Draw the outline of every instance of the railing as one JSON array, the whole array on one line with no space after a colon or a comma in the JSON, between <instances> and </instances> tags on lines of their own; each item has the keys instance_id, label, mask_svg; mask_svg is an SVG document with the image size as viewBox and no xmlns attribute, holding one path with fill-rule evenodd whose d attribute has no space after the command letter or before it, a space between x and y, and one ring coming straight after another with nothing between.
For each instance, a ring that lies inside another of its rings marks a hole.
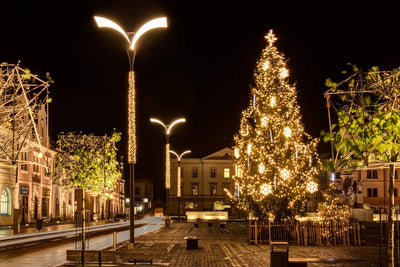
<instances>
[{"instance_id":1,"label":"railing","mask_svg":"<svg viewBox=\"0 0 400 267\"><path fill-rule=\"evenodd\" d=\"M301 245L361 245L361 240L360 227L359 223L346 224L322 222L301 222L281 224L278 225L265 222L253 221L249 221L248 230L248 241L254 243L269 243L277 241L284 241Z\"/></svg>"}]
</instances>

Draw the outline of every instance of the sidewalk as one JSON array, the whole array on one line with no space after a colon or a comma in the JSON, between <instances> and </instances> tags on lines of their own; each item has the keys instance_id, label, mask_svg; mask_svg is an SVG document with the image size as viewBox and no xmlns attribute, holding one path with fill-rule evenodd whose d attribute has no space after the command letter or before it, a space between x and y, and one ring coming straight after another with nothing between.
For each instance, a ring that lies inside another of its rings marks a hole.
<instances>
[{"instance_id":1,"label":"sidewalk","mask_svg":"<svg viewBox=\"0 0 400 267\"><path fill-rule=\"evenodd\" d=\"M12 226L1 226L0 229L0 238L26 234L37 233L39 232L36 228L36 223L32 223L27 226L22 224L21 224L19 233L14 233ZM59 230L72 229L76 227L76 224L74 220L71 220L67 221L59 221L59 223L55 222L49 223L43 222L42 228L40 232L55 231ZM87 223L87 226L101 225L102 224L112 223L112 221L110 220L100 220L96 222L91 222Z\"/></svg>"},{"instance_id":2,"label":"sidewalk","mask_svg":"<svg viewBox=\"0 0 400 267\"><path fill-rule=\"evenodd\" d=\"M153 265L183 266L270 266L270 244L248 244L246 237L246 223L230 222L223 228L216 224L210 227L205 223L200 223L199 228L195 228L193 224L185 222L181 223L176 222L172 222L169 228L163 227L157 231L145 234L136 238L136 247L150 247L156 244L168 244L173 246L166 259L154 259ZM305 246L289 245L289 258L310 258L310 260L325 259L325 263L315 263L309 262L307 266L379 266L379 246ZM195 236L199 237L198 244L199 248L194 250L187 250L185 236Z\"/></svg>"}]
</instances>

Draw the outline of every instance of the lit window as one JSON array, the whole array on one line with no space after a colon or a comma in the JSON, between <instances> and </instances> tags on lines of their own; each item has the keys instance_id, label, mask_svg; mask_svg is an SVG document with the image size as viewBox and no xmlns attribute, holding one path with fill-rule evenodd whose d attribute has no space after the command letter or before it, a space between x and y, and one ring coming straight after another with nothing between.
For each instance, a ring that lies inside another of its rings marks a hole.
<instances>
[{"instance_id":1,"label":"lit window","mask_svg":"<svg viewBox=\"0 0 400 267\"><path fill-rule=\"evenodd\" d=\"M230 178L230 168L224 168L224 178Z\"/></svg>"},{"instance_id":2,"label":"lit window","mask_svg":"<svg viewBox=\"0 0 400 267\"><path fill-rule=\"evenodd\" d=\"M2 215L11 215L11 195L10 190L6 188L6 189L3 190L1 196L0 213Z\"/></svg>"}]
</instances>

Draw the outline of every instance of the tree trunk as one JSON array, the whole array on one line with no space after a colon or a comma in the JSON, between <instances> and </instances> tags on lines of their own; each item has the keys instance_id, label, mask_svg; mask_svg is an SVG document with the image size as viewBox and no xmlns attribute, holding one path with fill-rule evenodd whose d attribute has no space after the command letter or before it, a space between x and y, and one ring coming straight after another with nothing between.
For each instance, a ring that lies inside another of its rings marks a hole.
<instances>
[{"instance_id":1,"label":"tree trunk","mask_svg":"<svg viewBox=\"0 0 400 267\"><path fill-rule=\"evenodd\" d=\"M394 225L393 221L394 215L394 185L395 167L394 163L390 163L389 165L390 169L389 180L389 202L388 223L388 236L387 257L387 266L392 267L394 267Z\"/></svg>"}]
</instances>

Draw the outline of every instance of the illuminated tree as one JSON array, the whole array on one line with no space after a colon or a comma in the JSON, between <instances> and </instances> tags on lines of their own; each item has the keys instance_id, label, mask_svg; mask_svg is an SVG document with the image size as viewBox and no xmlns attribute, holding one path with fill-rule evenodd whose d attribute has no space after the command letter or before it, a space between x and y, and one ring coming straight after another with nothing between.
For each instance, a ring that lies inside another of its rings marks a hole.
<instances>
[{"instance_id":1,"label":"illuminated tree","mask_svg":"<svg viewBox=\"0 0 400 267\"><path fill-rule=\"evenodd\" d=\"M57 143L60 149L56 156L56 166L64 171L70 182L70 187L85 189L91 192L100 194L106 197L111 198L117 179L121 177L121 172L117 158L117 151L116 144L121 138L121 134L113 132L110 136L98 136L71 133L59 134Z\"/></svg>"},{"instance_id":2,"label":"illuminated tree","mask_svg":"<svg viewBox=\"0 0 400 267\"><path fill-rule=\"evenodd\" d=\"M300 109L297 103L296 87L288 82L289 74L284 57L273 44L277 40L271 29L266 37L268 44L262 52L255 69L254 78L255 87L251 88L251 98L249 107L242 112L239 134L234 137L236 143L234 148L235 152L234 164L236 169L235 183L236 187L234 194L228 192L228 194L240 209L244 210L260 219L271 219L278 221L293 218L295 209L303 205L307 192L314 193L318 187L316 180L318 173L319 160L316 150L317 140L310 137L305 131L301 121Z\"/></svg>"},{"instance_id":3,"label":"illuminated tree","mask_svg":"<svg viewBox=\"0 0 400 267\"><path fill-rule=\"evenodd\" d=\"M328 189L323 192L322 193L325 199L325 200L321 205L318 210L318 216L321 221L347 224L349 222L350 214L350 209L348 205L341 204L339 200L339 196L340 196L337 192L333 183L331 183Z\"/></svg>"}]
</instances>

